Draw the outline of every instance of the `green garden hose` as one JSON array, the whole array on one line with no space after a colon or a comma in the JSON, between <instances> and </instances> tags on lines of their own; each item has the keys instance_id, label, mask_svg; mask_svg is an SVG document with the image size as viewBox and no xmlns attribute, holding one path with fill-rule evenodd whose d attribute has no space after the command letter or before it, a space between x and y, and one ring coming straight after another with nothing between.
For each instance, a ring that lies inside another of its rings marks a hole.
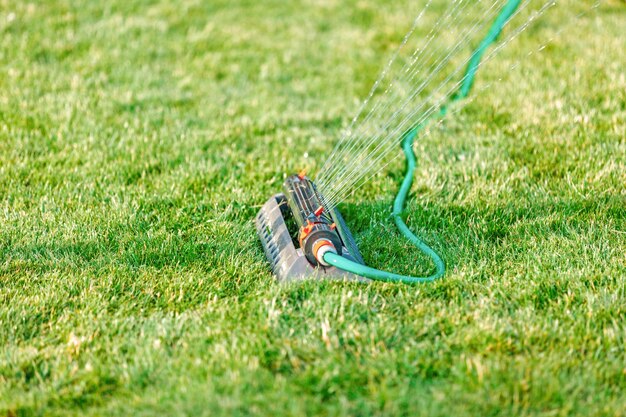
<instances>
[{"instance_id":1,"label":"green garden hose","mask_svg":"<svg viewBox=\"0 0 626 417\"><path fill-rule=\"evenodd\" d=\"M409 229L401 216L407 196L412 185L416 163L416 158L412 148L413 142L417 134L428 121L424 121L408 130L402 137L402 147L407 163L406 173L399 190L394 201L392 214L396 225L400 232L423 253L432 259L436 269L434 273L425 277L416 277L402 275L369 267L345 258L332 252L326 252L323 257L324 261L338 268L354 274L375 280L389 282L416 283L430 282L442 277L445 273L445 264L440 256ZM520 4L522 0L509 0L502 9L485 37L473 53L464 74L460 88L439 110L439 115L445 115L449 104L466 97L471 89L482 57L491 44L496 41L504 26L512 16Z\"/></svg>"}]
</instances>

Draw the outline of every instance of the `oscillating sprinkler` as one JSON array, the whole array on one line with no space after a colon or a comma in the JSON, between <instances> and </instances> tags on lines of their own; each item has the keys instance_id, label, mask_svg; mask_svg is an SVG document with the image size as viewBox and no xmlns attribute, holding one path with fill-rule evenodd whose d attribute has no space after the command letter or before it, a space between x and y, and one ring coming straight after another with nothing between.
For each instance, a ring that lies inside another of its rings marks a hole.
<instances>
[{"instance_id":1,"label":"oscillating sprinkler","mask_svg":"<svg viewBox=\"0 0 626 417\"><path fill-rule=\"evenodd\" d=\"M323 204L323 198L318 192L313 182L303 172L297 175L291 175L284 181L283 192L272 197L263 205L256 218L257 231L265 252L274 272L280 281L291 281L314 277L364 279L333 266L324 259L325 255L332 253L359 264L365 264L353 238L338 209L326 210Z\"/></svg>"}]
</instances>

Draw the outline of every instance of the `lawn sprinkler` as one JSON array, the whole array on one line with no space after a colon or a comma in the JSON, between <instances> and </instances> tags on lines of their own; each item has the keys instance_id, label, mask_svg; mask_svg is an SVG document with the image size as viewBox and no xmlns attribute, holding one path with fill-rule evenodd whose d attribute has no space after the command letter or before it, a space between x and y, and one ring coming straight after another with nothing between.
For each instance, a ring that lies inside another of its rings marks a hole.
<instances>
[{"instance_id":1,"label":"lawn sprinkler","mask_svg":"<svg viewBox=\"0 0 626 417\"><path fill-rule=\"evenodd\" d=\"M323 204L324 199L318 192L313 181L303 173L301 174L288 176L283 185L283 193L274 195L263 205L256 218L257 231L266 255L278 280L282 282L306 279L312 277L350 279L362 280L362 278L333 266L325 260L325 254L332 253L359 264L365 265L353 237L337 209L326 210Z\"/></svg>"},{"instance_id":2,"label":"lawn sprinkler","mask_svg":"<svg viewBox=\"0 0 626 417\"><path fill-rule=\"evenodd\" d=\"M445 264L439 255L409 229L402 217L404 204L412 184L416 161L412 146L415 137L431 119L445 116L449 105L466 97L472 87L476 73L487 48L495 42L503 28L519 8L528 5L520 0L502 0L503 5L499 12L494 11L482 17L485 23L497 14L487 34L473 52L443 83L466 67L462 78L451 87L443 99L422 111L424 102L413 112L395 110L383 121L373 118L374 129L350 129L357 134L346 136L346 145L334 151L324 167L330 167L318 181L319 188L331 199L326 200L313 181L303 173L287 177L283 185L283 193L275 195L264 204L256 218L257 231L267 257L278 280L282 282L308 279L335 278L365 281L372 280L409 283L432 282L445 274ZM418 249L431 259L435 268L431 275L420 277L410 276L379 270L366 266L353 237L336 207L342 196L365 175L366 168L394 149L397 142L401 143L407 165L406 173L393 204L392 217L400 233ZM463 50L458 46L470 41L468 33L425 77L425 84L440 70L454 52ZM400 73L406 83L411 81L413 70ZM392 101L372 108L389 109L396 101ZM461 2L453 2L453 11L445 16L454 16ZM402 94L412 99L421 89L420 85L413 94ZM409 66L418 65L417 55L415 59L409 61ZM411 99L403 101L402 107L410 104ZM379 114L372 111L364 118ZM374 91L379 84L380 78L374 85ZM417 48L415 53L421 55L421 49ZM402 45L406 43L411 30ZM385 78L386 69L381 77Z\"/></svg>"}]
</instances>

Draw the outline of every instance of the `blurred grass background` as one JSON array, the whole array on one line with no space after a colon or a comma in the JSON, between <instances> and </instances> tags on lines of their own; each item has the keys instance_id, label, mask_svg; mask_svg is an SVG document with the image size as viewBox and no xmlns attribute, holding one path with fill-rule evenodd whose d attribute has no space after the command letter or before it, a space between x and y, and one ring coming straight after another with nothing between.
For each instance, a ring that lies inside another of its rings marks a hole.
<instances>
[{"instance_id":1,"label":"blurred grass background","mask_svg":"<svg viewBox=\"0 0 626 417\"><path fill-rule=\"evenodd\" d=\"M409 225L442 254L450 269L444 281L423 286L313 282L288 287L275 285L251 222L260 205L279 188L285 174L320 167L420 7L413 2L339 1L39 1L0 0L0 413L7 415L457 415L624 416L626 407L625 285L626 267L626 10L624 2L612 0L572 23L568 6L555 8L479 72L477 88L494 83L416 145L419 167L407 212ZM341 206L369 265L407 273L426 273L430 265L396 233L389 217L391 202L404 168L400 159ZM570 25L541 52L516 62L551 38L564 23Z\"/></svg>"}]
</instances>

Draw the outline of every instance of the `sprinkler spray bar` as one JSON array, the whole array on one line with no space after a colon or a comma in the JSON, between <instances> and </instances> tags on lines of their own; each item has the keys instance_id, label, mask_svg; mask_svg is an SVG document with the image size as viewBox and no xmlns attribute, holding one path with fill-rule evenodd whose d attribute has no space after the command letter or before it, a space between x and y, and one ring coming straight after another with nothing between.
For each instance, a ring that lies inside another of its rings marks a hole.
<instances>
[{"instance_id":1,"label":"sprinkler spray bar","mask_svg":"<svg viewBox=\"0 0 626 417\"><path fill-rule=\"evenodd\" d=\"M342 251L342 242L336 230L336 224L324 215L324 208L313 184L304 174L289 176L284 184L285 196L289 207L298 227L298 241L308 261L314 266L330 266L323 259L323 254L329 251L341 255Z\"/></svg>"}]
</instances>

